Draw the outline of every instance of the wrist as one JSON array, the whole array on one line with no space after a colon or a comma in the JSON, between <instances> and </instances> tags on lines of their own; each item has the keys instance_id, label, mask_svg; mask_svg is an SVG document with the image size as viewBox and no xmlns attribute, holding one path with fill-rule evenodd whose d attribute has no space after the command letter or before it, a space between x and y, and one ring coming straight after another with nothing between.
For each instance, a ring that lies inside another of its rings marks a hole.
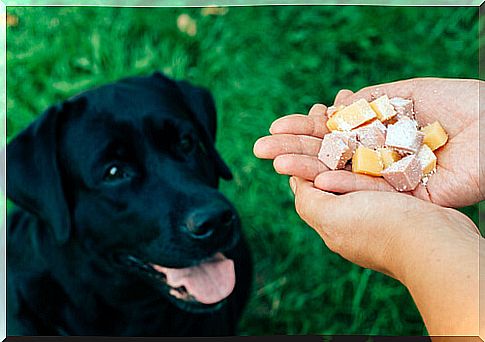
<instances>
[{"instance_id":1,"label":"wrist","mask_svg":"<svg viewBox=\"0 0 485 342\"><path fill-rule=\"evenodd\" d=\"M401 227L402 231L395 240L394 247L399 251L392 253L393 257L390 263L390 273L405 286L408 287L431 269L438 267L445 269L441 265L445 260L455 264L454 254L469 251L475 248L480 233L478 229L470 218L456 210L433 205L433 210L420 213L408 220L406 227Z\"/></svg>"},{"instance_id":2,"label":"wrist","mask_svg":"<svg viewBox=\"0 0 485 342\"><path fill-rule=\"evenodd\" d=\"M413 256L406 265L400 279L409 291L419 310L430 335L478 335L479 261L479 246L483 241L474 224L464 215L455 210L442 208L441 219L435 223L423 228L423 233L419 238L425 239L420 248L413 248L408 252ZM403 248L409 247L404 244Z\"/></svg>"},{"instance_id":3,"label":"wrist","mask_svg":"<svg viewBox=\"0 0 485 342\"><path fill-rule=\"evenodd\" d=\"M485 167L481 161L483 161L485 157L485 151L480 145L479 149L479 156L477 162L479 166L479 173L478 184L480 197L480 201L485 200ZM479 96L479 106L480 110L479 115L479 142L483 142L485 138L485 121L485 99L483 96ZM485 82L480 80L480 94L484 94L481 92L485 91Z\"/></svg>"}]
</instances>

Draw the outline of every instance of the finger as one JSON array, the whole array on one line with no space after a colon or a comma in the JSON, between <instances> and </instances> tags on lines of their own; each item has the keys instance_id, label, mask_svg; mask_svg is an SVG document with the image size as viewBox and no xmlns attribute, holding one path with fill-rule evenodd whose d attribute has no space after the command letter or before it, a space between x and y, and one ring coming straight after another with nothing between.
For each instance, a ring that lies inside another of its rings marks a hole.
<instances>
[{"instance_id":1,"label":"finger","mask_svg":"<svg viewBox=\"0 0 485 342\"><path fill-rule=\"evenodd\" d=\"M337 94L335 98L334 105L337 106L341 104L344 104L344 100L354 94L351 90L345 89L341 89Z\"/></svg>"},{"instance_id":2,"label":"finger","mask_svg":"<svg viewBox=\"0 0 485 342\"><path fill-rule=\"evenodd\" d=\"M426 187L422 184L418 184L417 188L412 192L413 196L424 200L427 201L431 202L431 198L429 193Z\"/></svg>"},{"instance_id":3,"label":"finger","mask_svg":"<svg viewBox=\"0 0 485 342\"><path fill-rule=\"evenodd\" d=\"M319 190L313 187L311 182L302 179L297 177L290 177L290 185L295 195L295 207L298 214L304 221L318 232L324 240L326 237L323 227L326 227L329 223L327 219L333 217L331 213L335 206L335 202L338 198L333 194Z\"/></svg>"},{"instance_id":4,"label":"finger","mask_svg":"<svg viewBox=\"0 0 485 342\"><path fill-rule=\"evenodd\" d=\"M362 174L355 173L348 171L341 170L337 171L331 171L322 173L315 178L314 184L316 188L326 191L340 193L345 193L357 191L384 191L397 192L394 188L382 178L375 177Z\"/></svg>"},{"instance_id":5,"label":"finger","mask_svg":"<svg viewBox=\"0 0 485 342\"><path fill-rule=\"evenodd\" d=\"M286 154L297 154L313 156L317 156L322 140L318 138L302 135L280 134L260 138L254 145L253 152L256 157L264 159L274 159L276 156Z\"/></svg>"},{"instance_id":6,"label":"finger","mask_svg":"<svg viewBox=\"0 0 485 342\"><path fill-rule=\"evenodd\" d=\"M411 98L413 95L413 91L416 87L417 79L412 79L408 80L400 81L395 82L371 86L362 89L350 95L351 92L347 90L342 90L338 93L335 101L335 105L349 105L354 102L358 100L363 98L368 101L372 101L377 98L385 94L390 98L395 97Z\"/></svg>"},{"instance_id":7,"label":"finger","mask_svg":"<svg viewBox=\"0 0 485 342\"><path fill-rule=\"evenodd\" d=\"M398 192L388 183L382 178L375 177L354 173L347 171L332 171L325 174L317 175L314 180L314 185L316 188L331 192L340 193L345 193L357 191L377 191ZM406 194L412 194L413 196L426 201L431 201L430 195L425 186L418 184L417 188L411 192L403 192Z\"/></svg>"},{"instance_id":8,"label":"finger","mask_svg":"<svg viewBox=\"0 0 485 342\"><path fill-rule=\"evenodd\" d=\"M295 176L308 180L313 181L318 174L325 172L329 170L324 164L315 157L308 156L304 155L283 155L277 156L274 160L273 165L276 171L280 174Z\"/></svg>"},{"instance_id":9,"label":"finger","mask_svg":"<svg viewBox=\"0 0 485 342\"><path fill-rule=\"evenodd\" d=\"M311 116L315 115L319 115L326 116L327 106L317 103L318 104L314 104L309 111L308 115Z\"/></svg>"},{"instance_id":10,"label":"finger","mask_svg":"<svg viewBox=\"0 0 485 342\"><path fill-rule=\"evenodd\" d=\"M327 120L326 115L317 115L317 114L309 116L299 114L295 114L280 118L273 122L269 130L271 134L292 134L307 135L316 137L321 138L329 131L325 124Z\"/></svg>"}]
</instances>

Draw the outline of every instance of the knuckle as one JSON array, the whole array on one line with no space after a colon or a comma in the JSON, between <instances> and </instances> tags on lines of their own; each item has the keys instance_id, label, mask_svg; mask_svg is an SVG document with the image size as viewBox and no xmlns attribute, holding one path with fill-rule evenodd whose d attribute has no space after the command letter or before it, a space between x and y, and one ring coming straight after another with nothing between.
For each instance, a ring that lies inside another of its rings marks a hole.
<instances>
[{"instance_id":1,"label":"knuckle","mask_svg":"<svg viewBox=\"0 0 485 342\"><path fill-rule=\"evenodd\" d=\"M342 249L343 243L343 237L334 229L327 229L326 231L327 235L325 240L324 241L329 249L333 252L335 253L339 253Z\"/></svg>"},{"instance_id":2,"label":"knuckle","mask_svg":"<svg viewBox=\"0 0 485 342\"><path fill-rule=\"evenodd\" d=\"M302 217L304 216L304 202L301 198L301 195L297 188L297 190L295 194L295 208L298 215Z\"/></svg>"},{"instance_id":3,"label":"knuckle","mask_svg":"<svg viewBox=\"0 0 485 342\"><path fill-rule=\"evenodd\" d=\"M312 214L312 209L311 209L314 205L312 198L307 195L306 192L307 190L300 187L297 187L295 195L295 208L298 214L301 218L305 220L311 216Z\"/></svg>"},{"instance_id":4,"label":"knuckle","mask_svg":"<svg viewBox=\"0 0 485 342\"><path fill-rule=\"evenodd\" d=\"M327 238L324 239L324 241L326 245L329 249L331 251L334 253L338 253L338 249L339 250L333 240L327 237Z\"/></svg>"},{"instance_id":5,"label":"knuckle","mask_svg":"<svg viewBox=\"0 0 485 342\"><path fill-rule=\"evenodd\" d=\"M303 138L300 136L298 136L297 139L297 145L296 143L297 147L296 146L297 150L296 152L300 154L303 153L305 144L304 143Z\"/></svg>"},{"instance_id":6,"label":"knuckle","mask_svg":"<svg viewBox=\"0 0 485 342\"><path fill-rule=\"evenodd\" d=\"M310 119L311 131L311 135L314 136L317 134L318 130L317 125L314 119L312 119L314 118Z\"/></svg>"}]
</instances>

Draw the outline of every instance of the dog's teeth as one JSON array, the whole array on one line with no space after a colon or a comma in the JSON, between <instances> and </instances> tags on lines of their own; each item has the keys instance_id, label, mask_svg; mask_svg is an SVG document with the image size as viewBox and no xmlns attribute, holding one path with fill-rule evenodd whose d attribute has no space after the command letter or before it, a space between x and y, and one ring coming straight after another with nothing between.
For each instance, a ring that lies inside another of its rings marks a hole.
<instances>
[{"instance_id":1,"label":"dog's teeth","mask_svg":"<svg viewBox=\"0 0 485 342\"><path fill-rule=\"evenodd\" d=\"M141 266L140 264L141 268L147 271L154 271L152 270L154 269L146 264L141 264Z\"/></svg>"},{"instance_id":2,"label":"dog's teeth","mask_svg":"<svg viewBox=\"0 0 485 342\"><path fill-rule=\"evenodd\" d=\"M126 257L127 261L135 265L139 265L139 263L138 259L137 259L134 257L130 255L127 255Z\"/></svg>"},{"instance_id":3,"label":"dog's teeth","mask_svg":"<svg viewBox=\"0 0 485 342\"><path fill-rule=\"evenodd\" d=\"M187 292L186 288L183 286L176 288L170 288L169 293L170 294L176 298L187 302L197 302L195 298Z\"/></svg>"},{"instance_id":4,"label":"dog's teeth","mask_svg":"<svg viewBox=\"0 0 485 342\"><path fill-rule=\"evenodd\" d=\"M183 299L184 296L175 289L170 289L169 293L173 296L179 299Z\"/></svg>"}]
</instances>

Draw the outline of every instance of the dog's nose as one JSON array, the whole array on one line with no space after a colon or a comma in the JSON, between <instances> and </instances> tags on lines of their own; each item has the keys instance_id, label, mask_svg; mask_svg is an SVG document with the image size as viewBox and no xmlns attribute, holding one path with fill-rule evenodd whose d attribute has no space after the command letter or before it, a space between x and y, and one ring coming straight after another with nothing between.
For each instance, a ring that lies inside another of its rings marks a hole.
<instances>
[{"instance_id":1,"label":"dog's nose","mask_svg":"<svg viewBox=\"0 0 485 342\"><path fill-rule=\"evenodd\" d=\"M215 207L211 208L202 208L192 211L187 217L184 227L189 234L194 238L199 239L204 239L213 235L216 230L230 227L235 222L236 218L234 211L226 207Z\"/></svg>"}]
</instances>

